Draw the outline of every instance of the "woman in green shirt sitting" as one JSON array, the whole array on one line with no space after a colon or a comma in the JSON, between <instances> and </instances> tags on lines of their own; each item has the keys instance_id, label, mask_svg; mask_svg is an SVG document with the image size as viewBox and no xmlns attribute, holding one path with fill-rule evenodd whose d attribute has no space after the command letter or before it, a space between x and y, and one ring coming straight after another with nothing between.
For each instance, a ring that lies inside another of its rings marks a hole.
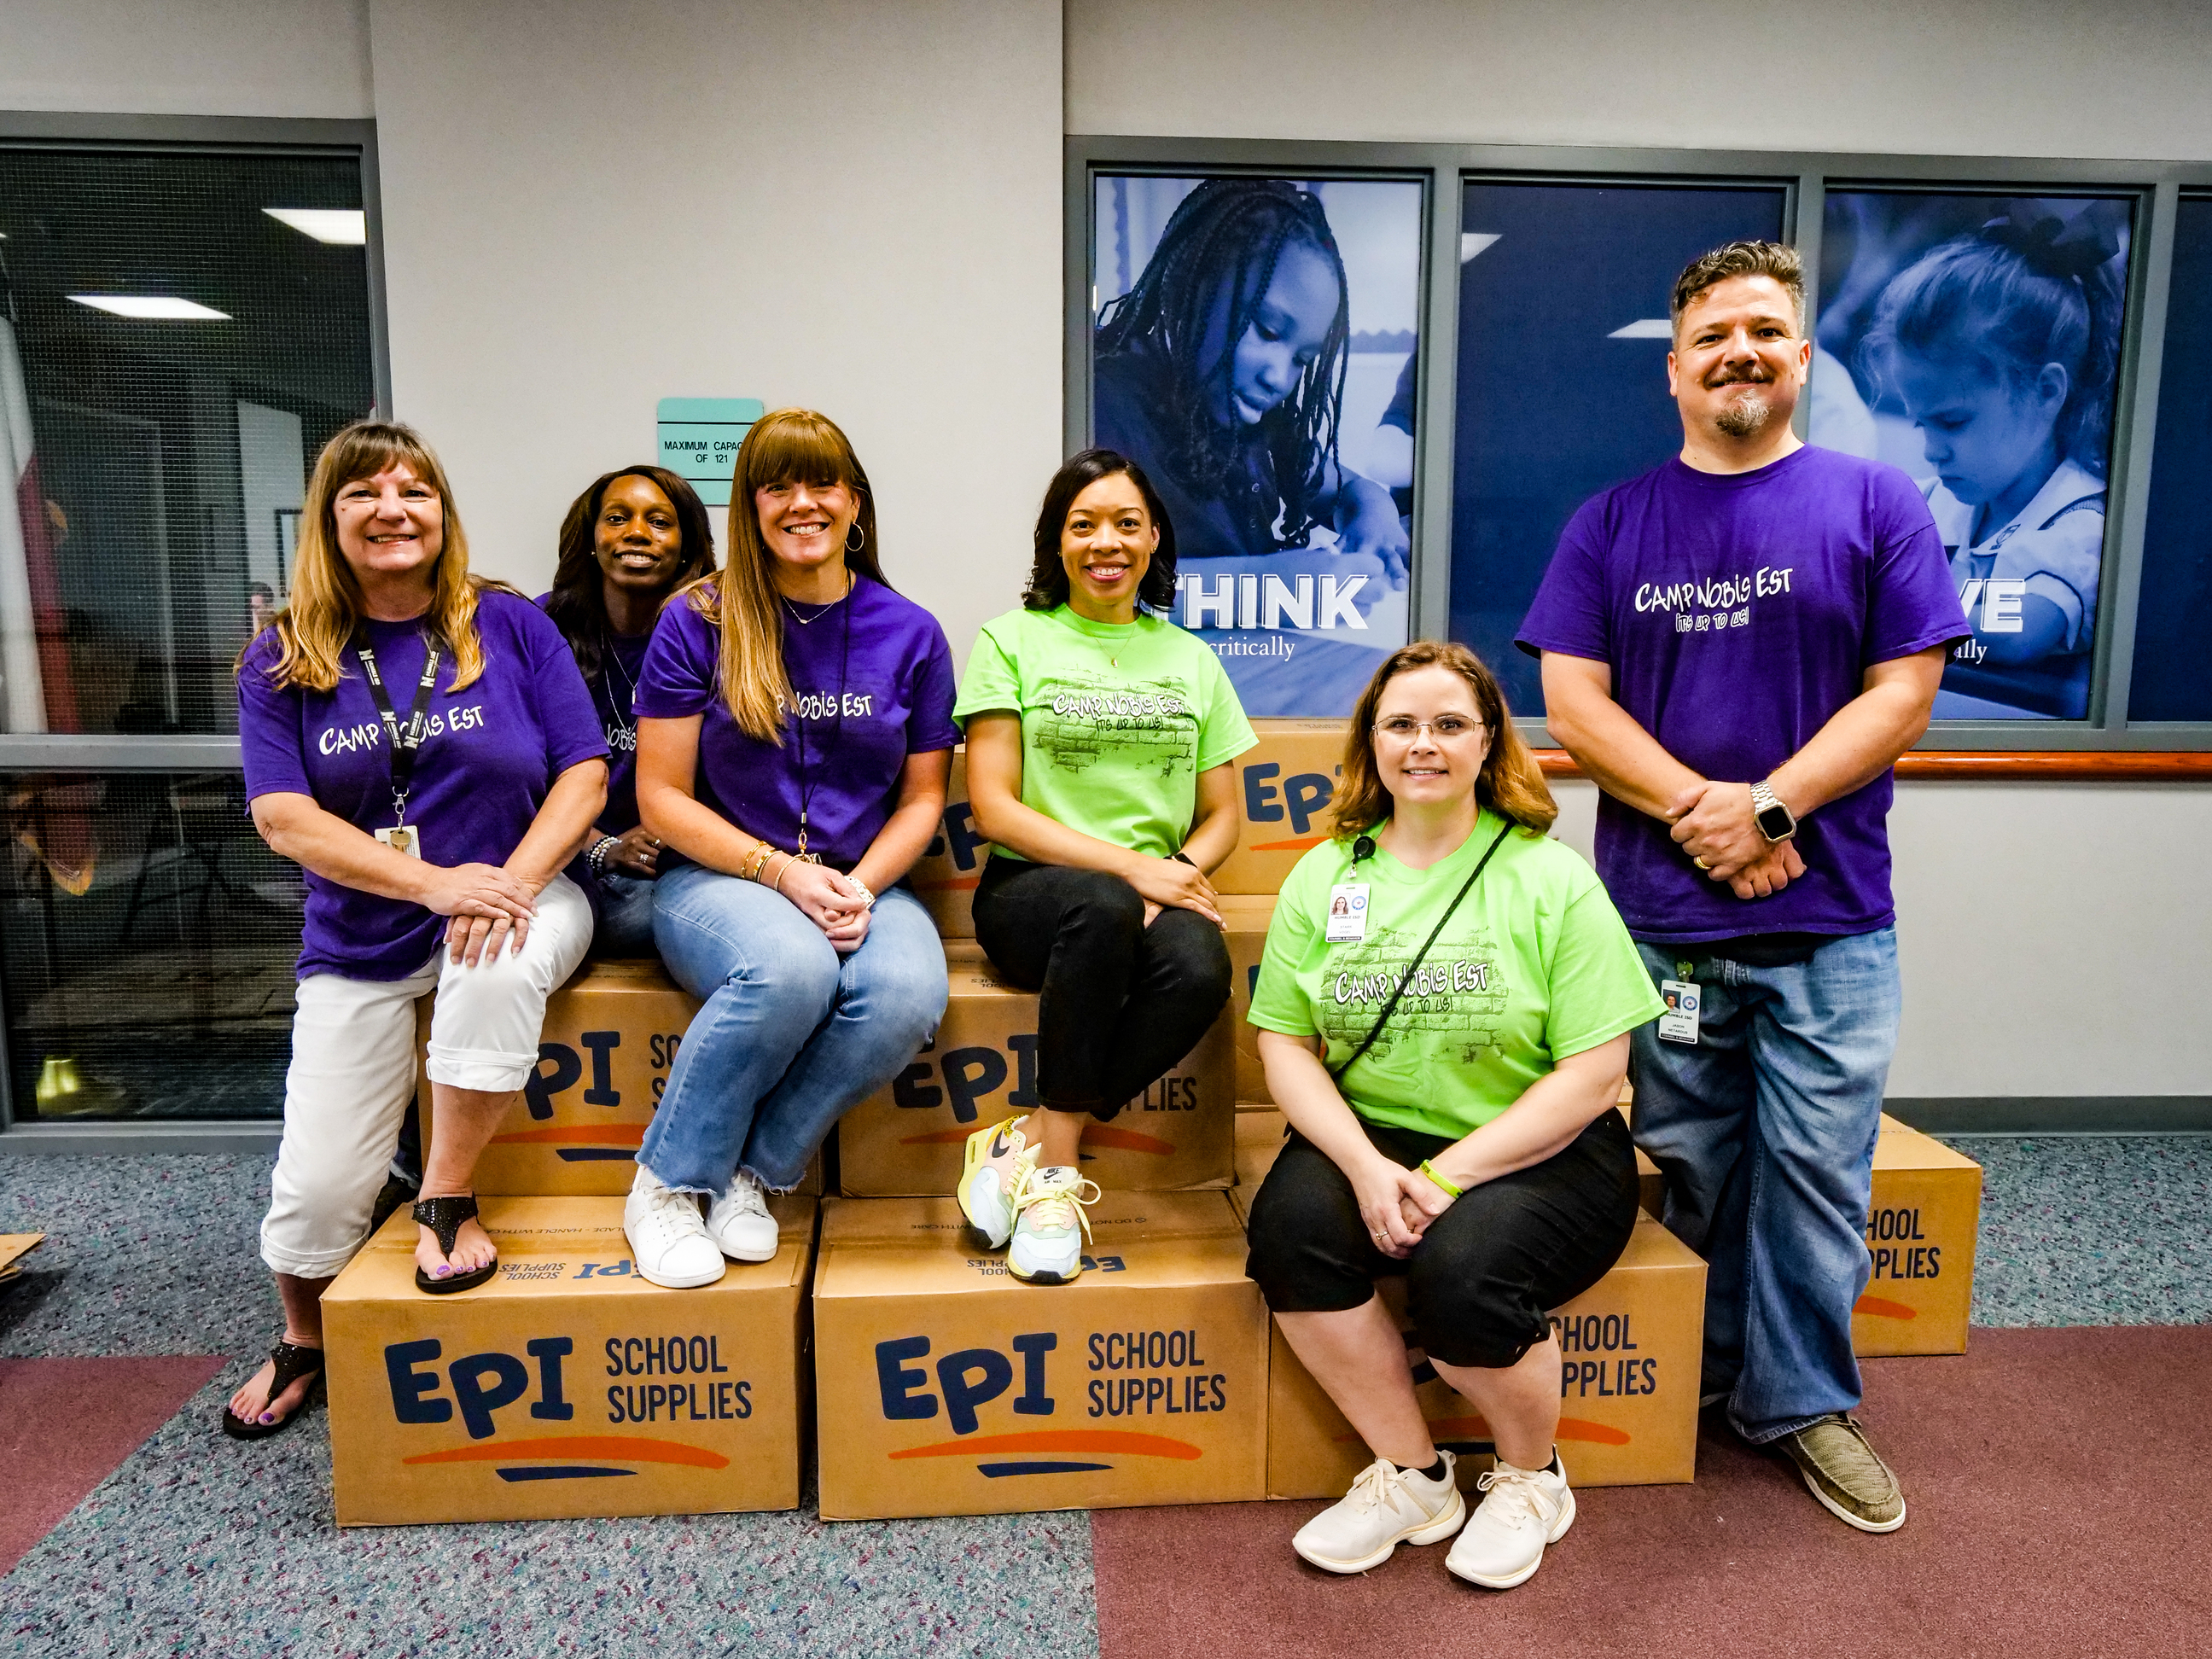
<instances>
[{"instance_id":1,"label":"woman in green shirt sitting","mask_svg":"<svg viewBox=\"0 0 2212 1659\"><path fill-rule=\"evenodd\" d=\"M1501 1589L1525 1581L1574 1519L1574 1501L1555 1449L1562 1362L1547 1315L1601 1279L1629 1241L1638 1205L1632 1140L1616 1108L1633 1029L1662 1012L1624 925L1589 865L1547 835L1557 809L1487 668L1463 646L1421 641L1399 650L1382 665L1355 709L1330 840L1305 854L1282 888L1249 1017L1290 1135L1251 1206L1249 1267L1291 1346L1377 1457L1344 1498L1301 1528L1293 1547L1317 1567L1354 1573L1380 1564L1401 1541L1425 1544L1459 1534L1446 1565L1468 1581ZM1434 1369L1480 1409L1498 1454L1472 1521L1419 1407L1403 1338L1373 1286L1382 1275L1405 1275L1413 1331Z\"/></svg>"},{"instance_id":2,"label":"woman in green shirt sitting","mask_svg":"<svg viewBox=\"0 0 2212 1659\"><path fill-rule=\"evenodd\" d=\"M1109 1120L1192 1050L1228 1002L1231 973L1208 873L1233 851L1237 830L1231 760L1257 741L1213 651L1164 617L1175 598L1174 530L1145 475L1117 453L1091 449L1067 461L1049 484L1035 531L1035 562L1022 607L984 626L953 711L965 730L972 813L994 848L973 902L977 939L1001 975L1040 994L1036 1109L971 1135L957 1194L968 1219L1007 1256L1009 1273L1030 1283L1065 1284L1081 1273L1085 1205L1097 1195L1076 1167L1085 1126Z\"/></svg>"}]
</instances>

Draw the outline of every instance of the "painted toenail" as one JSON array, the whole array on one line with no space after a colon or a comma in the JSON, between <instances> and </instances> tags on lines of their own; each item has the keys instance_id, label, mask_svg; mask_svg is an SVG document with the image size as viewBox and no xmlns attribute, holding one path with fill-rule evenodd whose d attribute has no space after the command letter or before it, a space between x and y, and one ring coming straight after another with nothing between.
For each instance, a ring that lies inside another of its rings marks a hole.
<instances>
[{"instance_id":1,"label":"painted toenail","mask_svg":"<svg viewBox=\"0 0 2212 1659\"><path fill-rule=\"evenodd\" d=\"M449 1264L441 1264L434 1270L433 1277L444 1277L449 1275L453 1270Z\"/></svg>"},{"instance_id":2,"label":"painted toenail","mask_svg":"<svg viewBox=\"0 0 2212 1659\"><path fill-rule=\"evenodd\" d=\"M275 1420L274 1414L265 1411L260 1417L259 1421L264 1425L272 1424Z\"/></svg>"}]
</instances>

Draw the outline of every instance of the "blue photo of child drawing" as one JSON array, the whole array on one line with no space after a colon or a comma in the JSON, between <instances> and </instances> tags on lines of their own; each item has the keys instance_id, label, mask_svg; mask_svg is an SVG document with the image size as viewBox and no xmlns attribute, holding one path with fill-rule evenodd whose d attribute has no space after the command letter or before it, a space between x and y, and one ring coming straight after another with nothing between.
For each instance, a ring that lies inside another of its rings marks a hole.
<instances>
[{"instance_id":1,"label":"blue photo of child drawing","mask_svg":"<svg viewBox=\"0 0 2212 1659\"><path fill-rule=\"evenodd\" d=\"M1421 187L1401 181L1109 176L1097 180L1091 441L1136 459L1157 487L1177 532L1179 583L1174 620L1200 633L1220 655L1250 714L1328 715L1347 712L1377 662L1406 640L1415 353L1422 238Z\"/></svg>"},{"instance_id":2,"label":"blue photo of child drawing","mask_svg":"<svg viewBox=\"0 0 2212 1659\"><path fill-rule=\"evenodd\" d=\"M1974 635L1955 649L1935 708L1937 718L2086 718L2105 541L2107 477L2124 304L2130 215L2126 202L1867 191L1830 194L1824 224L1822 291L1810 433L1813 442L1893 462L1914 475L1929 498Z\"/></svg>"}]
</instances>

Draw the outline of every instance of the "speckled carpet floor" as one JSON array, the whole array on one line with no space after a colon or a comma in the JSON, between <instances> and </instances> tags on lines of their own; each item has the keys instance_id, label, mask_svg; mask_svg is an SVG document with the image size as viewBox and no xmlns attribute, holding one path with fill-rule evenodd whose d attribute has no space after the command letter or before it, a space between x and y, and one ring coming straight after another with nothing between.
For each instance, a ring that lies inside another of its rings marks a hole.
<instances>
[{"instance_id":1,"label":"speckled carpet floor","mask_svg":"<svg viewBox=\"0 0 2212 1659\"><path fill-rule=\"evenodd\" d=\"M45 1531L56 1492L7 1487L0 1555L23 1551L0 1583L0 1655L536 1656L540 1655L1040 1655L1073 1659L1101 1651L1091 1519L1082 1513L826 1526L813 1513L337 1531L330 1523L328 1447L321 1415L261 1446L216 1442L210 1425L278 1322L271 1291L252 1245L266 1194L266 1160L229 1157L55 1158L0 1158L0 1231L44 1231L51 1236L0 1303L0 1362L131 1358L149 1408L78 1400L94 1372L0 1364L0 1486L9 1449L37 1434L73 1438L72 1455L93 1472L123 1445L136 1448ZM1960 1146L1987 1169L1974 1311L1983 1327L2212 1323L2212 1138L1975 1139ZM1108 1659L1143 1650L1144 1607L1116 1606L1106 1620ZM1311 1505L1252 1506L1241 1528L1290 1530ZM1111 1519L1121 1540L1144 1513ZM1219 1554L1190 1571L1218 1576ZM155 1428L161 1403L183 1405Z\"/></svg>"}]
</instances>

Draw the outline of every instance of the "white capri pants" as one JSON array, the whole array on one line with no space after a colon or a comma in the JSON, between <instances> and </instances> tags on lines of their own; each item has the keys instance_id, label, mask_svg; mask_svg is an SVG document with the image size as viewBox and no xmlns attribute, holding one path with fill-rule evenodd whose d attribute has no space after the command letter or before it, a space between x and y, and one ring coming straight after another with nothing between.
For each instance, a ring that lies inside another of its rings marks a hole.
<instances>
[{"instance_id":1,"label":"white capri pants","mask_svg":"<svg viewBox=\"0 0 2212 1659\"><path fill-rule=\"evenodd\" d=\"M494 1094L520 1090L536 1066L547 998L579 967L590 944L593 923L587 898L562 874L540 891L525 948L470 967L451 963L447 946L404 979L378 982L319 973L299 982L281 1145L272 1178L272 1201L261 1232L263 1260L276 1272L312 1279L334 1277L362 1247L416 1083L416 1000L435 987L427 1071L431 1082Z\"/></svg>"}]
</instances>

